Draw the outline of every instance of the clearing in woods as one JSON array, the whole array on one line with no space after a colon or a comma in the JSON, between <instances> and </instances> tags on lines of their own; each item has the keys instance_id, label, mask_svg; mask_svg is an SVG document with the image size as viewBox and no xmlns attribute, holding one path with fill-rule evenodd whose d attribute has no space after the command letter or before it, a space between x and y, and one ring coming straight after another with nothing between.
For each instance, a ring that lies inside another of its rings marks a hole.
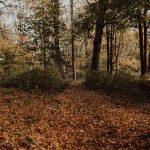
<instances>
[{"instance_id":1,"label":"clearing in woods","mask_svg":"<svg viewBox=\"0 0 150 150\"><path fill-rule=\"evenodd\" d=\"M150 147L150 120L149 103L136 104L127 102L126 97L112 96L108 96L101 92L101 93L87 89L80 83L73 83L64 91L62 93L52 94L40 92L25 92L20 90L10 89L0 89L0 149L7 149L5 150L14 149L20 149L51 150L85 150L115 150L120 149L124 150L126 149L135 150L133 149L142 150L148 150Z\"/></svg>"}]
</instances>

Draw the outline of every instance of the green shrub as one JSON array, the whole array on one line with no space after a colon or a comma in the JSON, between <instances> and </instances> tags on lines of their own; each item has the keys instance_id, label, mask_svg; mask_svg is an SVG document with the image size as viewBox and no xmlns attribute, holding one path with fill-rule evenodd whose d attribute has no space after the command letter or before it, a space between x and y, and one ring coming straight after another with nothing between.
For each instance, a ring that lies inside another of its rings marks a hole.
<instances>
[{"instance_id":1,"label":"green shrub","mask_svg":"<svg viewBox=\"0 0 150 150\"><path fill-rule=\"evenodd\" d=\"M101 71L103 72L92 71L90 72L88 72L86 78L86 82L85 82L87 86L93 89L97 89L114 90L127 90L133 86L134 76L133 76L128 73L124 72L120 72L115 76L111 75L107 72Z\"/></svg>"},{"instance_id":2,"label":"green shrub","mask_svg":"<svg viewBox=\"0 0 150 150\"><path fill-rule=\"evenodd\" d=\"M137 79L136 84L137 88L145 91L149 91L150 87L150 80L142 79L138 80Z\"/></svg>"},{"instance_id":3,"label":"green shrub","mask_svg":"<svg viewBox=\"0 0 150 150\"><path fill-rule=\"evenodd\" d=\"M45 71L37 68L32 70L24 72L21 74L15 76L7 77L3 77L0 82L0 85L3 87L11 87L25 89L43 89L41 90L48 89L55 89L53 90L63 89L67 86L67 82L62 79L58 74L58 73L53 70L47 71Z\"/></svg>"},{"instance_id":4,"label":"green shrub","mask_svg":"<svg viewBox=\"0 0 150 150\"><path fill-rule=\"evenodd\" d=\"M127 72L121 72L117 73L116 77L114 77L114 83L113 81L114 85L114 89L119 90L128 90L134 86L133 84L135 80L135 77L129 73Z\"/></svg>"},{"instance_id":5,"label":"green shrub","mask_svg":"<svg viewBox=\"0 0 150 150\"><path fill-rule=\"evenodd\" d=\"M108 89L112 88L112 84L113 80L111 76L108 72L101 72L93 71L89 71L86 76L86 80L85 84L90 88L95 89Z\"/></svg>"}]
</instances>

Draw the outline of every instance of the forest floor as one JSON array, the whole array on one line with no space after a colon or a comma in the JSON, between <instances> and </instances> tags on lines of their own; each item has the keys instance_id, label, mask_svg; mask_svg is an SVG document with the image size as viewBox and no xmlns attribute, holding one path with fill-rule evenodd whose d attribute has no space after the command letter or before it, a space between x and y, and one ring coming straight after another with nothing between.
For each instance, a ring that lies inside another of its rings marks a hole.
<instances>
[{"instance_id":1,"label":"forest floor","mask_svg":"<svg viewBox=\"0 0 150 150\"><path fill-rule=\"evenodd\" d=\"M0 91L0 150L22 150L26 149L45 150L117 150L149 150L150 146L150 102L134 103L129 100L127 96L111 95L107 95L102 92L89 90L80 83L72 83L66 90L61 93L52 94L47 92L27 92L15 89L7 89L1 88Z\"/></svg>"}]
</instances>

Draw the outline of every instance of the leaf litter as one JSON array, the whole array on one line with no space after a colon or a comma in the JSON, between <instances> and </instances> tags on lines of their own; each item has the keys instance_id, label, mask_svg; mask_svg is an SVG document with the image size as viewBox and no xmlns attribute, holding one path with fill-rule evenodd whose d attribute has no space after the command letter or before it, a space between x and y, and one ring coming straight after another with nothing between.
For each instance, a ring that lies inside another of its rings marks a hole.
<instances>
[{"instance_id":1,"label":"leaf litter","mask_svg":"<svg viewBox=\"0 0 150 150\"><path fill-rule=\"evenodd\" d=\"M86 89L83 85L73 83L66 90L61 93L54 94L46 92L27 92L15 89L0 89L0 150L23 150L27 149L44 150L118 150L149 150L150 146L150 114L145 112L145 105L147 110L150 105L147 103L143 105L131 105L129 104L123 107L120 105L113 104L113 98L104 94L99 94L94 91ZM115 101L119 104L122 100L115 97Z\"/></svg>"}]
</instances>

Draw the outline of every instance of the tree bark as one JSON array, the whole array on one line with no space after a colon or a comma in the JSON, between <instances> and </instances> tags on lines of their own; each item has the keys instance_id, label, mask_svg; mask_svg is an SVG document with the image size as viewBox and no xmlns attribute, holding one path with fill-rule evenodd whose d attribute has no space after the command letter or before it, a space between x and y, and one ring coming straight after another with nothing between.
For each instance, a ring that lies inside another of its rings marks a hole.
<instances>
[{"instance_id":1,"label":"tree bark","mask_svg":"<svg viewBox=\"0 0 150 150\"><path fill-rule=\"evenodd\" d=\"M111 37L110 41L111 39L110 44L110 74L112 74L113 70L113 47L114 33L114 28L112 24L111 26Z\"/></svg>"},{"instance_id":2,"label":"tree bark","mask_svg":"<svg viewBox=\"0 0 150 150\"><path fill-rule=\"evenodd\" d=\"M92 61L91 70L93 70L98 71L99 69L100 54L101 48L102 40L104 25L104 19L98 19L96 22L96 27L95 36L93 44L93 54Z\"/></svg>"},{"instance_id":3,"label":"tree bark","mask_svg":"<svg viewBox=\"0 0 150 150\"><path fill-rule=\"evenodd\" d=\"M73 0L70 0L70 4L71 18L71 43L72 57L72 77L75 82L76 78L76 74L75 61L75 55L74 40L74 16L73 18L74 14L73 6L74 8L73 4Z\"/></svg>"},{"instance_id":4,"label":"tree bark","mask_svg":"<svg viewBox=\"0 0 150 150\"><path fill-rule=\"evenodd\" d=\"M147 38L148 34L148 29L146 17L147 17L148 9L146 5L145 4L144 13L141 17L141 13L140 12L139 19L139 23L138 21L139 29L139 43L140 51L141 67L141 76L144 76L147 72L148 74L148 69L149 59L147 47L148 43L148 36Z\"/></svg>"},{"instance_id":5,"label":"tree bark","mask_svg":"<svg viewBox=\"0 0 150 150\"><path fill-rule=\"evenodd\" d=\"M107 71L109 74L110 70L110 35L109 26L107 26L106 29L106 33L107 47Z\"/></svg>"},{"instance_id":6,"label":"tree bark","mask_svg":"<svg viewBox=\"0 0 150 150\"><path fill-rule=\"evenodd\" d=\"M53 9L54 15L53 13L54 27L54 39L55 55L55 61L57 66L60 73L63 74L62 63L61 55L60 46L60 41L59 37L60 33L60 25L59 21L60 13L60 5L59 0L53 0Z\"/></svg>"},{"instance_id":7,"label":"tree bark","mask_svg":"<svg viewBox=\"0 0 150 150\"><path fill-rule=\"evenodd\" d=\"M143 24L144 28L144 53L143 51L144 55L144 73L146 74L148 71L148 63L147 59L148 61L147 52L147 28L145 20L144 22L144 26Z\"/></svg>"},{"instance_id":8,"label":"tree bark","mask_svg":"<svg viewBox=\"0 0 150 150\"><path fill-rule=\"evenodd\" d=\"M142 77L145 73L145 69L143 68L145 68L144 59L144 51L143 47L144 49L143 38L143 30L142 23L139 22L138 24L139 30L139 44L140 52L140 56L141 70L141 75Z\"/></svg>"},{"instance_id":9,"label":"tree bark","mask_svg":"<svg viewBox=\"0 0 150 150\"><path fill-rule=\"evenodd\" d=\"M43 57L43 64L44 70L47 70L47 56L45 46L44 46L46 42L44 41L46 40L45 37L45 23L44 25L45 21L44 8L44 1L42 0L42 11L41 9L42 13L42 26L41 39L41 46Z\"/></svg>"},{"instance_id":10,"label":"tree bark","mask_svg":"<svg viewBox=\"0 0 150 150\"><path fill-rule=\"evenodd\" d=\"M150 73L150 53L149 51L148 58L148 73Z\"/></svg>"}]
</instances>

